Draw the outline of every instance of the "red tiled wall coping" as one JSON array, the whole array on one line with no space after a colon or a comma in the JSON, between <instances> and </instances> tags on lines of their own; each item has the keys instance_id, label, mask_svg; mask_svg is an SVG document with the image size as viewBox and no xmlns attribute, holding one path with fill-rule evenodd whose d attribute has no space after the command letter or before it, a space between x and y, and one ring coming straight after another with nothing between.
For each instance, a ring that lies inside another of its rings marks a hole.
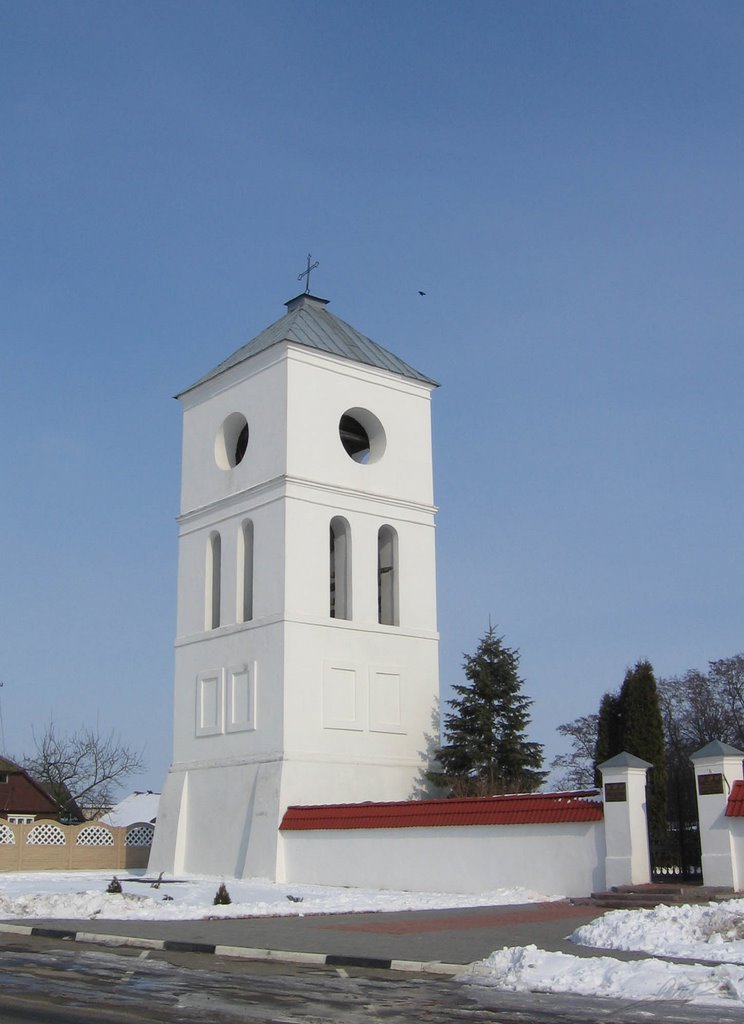
<instances>
[{"instance_id":1,"label":"red tiled wall coping","mask_svg":"<svg viewBox=\"0 0 744 1024\"><path fill-rule=\"evenodd\" d=\"M323 830L466 826L541 824L600 821L603 817L603 806L596 791L579 791L559 794L537 794L413 801L291 806L285 811L280 830Z\"/></svg>"},{"instance_id":2,"label":"red tiled wall coping","mask_svg":"<svg viewBox=\"0 0 744 1024\"><path fill-rule=\"evenodd\" d=\"M744 781L739 780L734 782L730 795L727 802L726 813L726 817L744 817Z\"/></svg>"}]
</instances>

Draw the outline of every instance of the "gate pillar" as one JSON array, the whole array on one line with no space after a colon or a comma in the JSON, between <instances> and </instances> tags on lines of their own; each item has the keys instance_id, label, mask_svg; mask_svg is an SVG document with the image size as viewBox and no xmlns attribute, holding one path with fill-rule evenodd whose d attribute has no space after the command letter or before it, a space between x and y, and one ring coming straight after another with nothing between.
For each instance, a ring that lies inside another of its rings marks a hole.
<instances>
[{"instance_id":1,"label":"gate pillar","mask_svg":"<svg viewBox=\"0 0 744 1024\"><path fill-rule=\"evenodd\" d=\"M701 841L703 883L708 886L718 886L735 890L741 889L743 880L740 876L730 818L726 817L727 804L733 785L744 777L743 763L744 752L717 740L709 743L691 756L694 769Z\"/></svg>"},{"instance_id":2,"label":"gate pillar","mask_svg":"<svg viewBox=\"0 0 744 1024\"><path fill-rule=\"evenodd\" d=\"M605 885L608 890L614 886L645 884L651 882L649 844L646 811L646 775L651 763L624 751L599 765L603 784L604 818L606 850L605 863Z\"/></svg>"}]
</instances>

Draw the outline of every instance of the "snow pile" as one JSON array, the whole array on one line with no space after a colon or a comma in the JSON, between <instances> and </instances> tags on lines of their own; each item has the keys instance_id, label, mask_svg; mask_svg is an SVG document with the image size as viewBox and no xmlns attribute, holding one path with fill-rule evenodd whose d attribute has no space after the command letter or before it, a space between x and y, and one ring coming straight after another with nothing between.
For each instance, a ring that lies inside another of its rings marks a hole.
<instances>
[{"instance_id":1,"label":"snow pile","mask_svg":"<svg viewBox=\"0 0 744 1024\"><path fill-rule=\"evenodd\" d=\"M577 929L569 938L577 944L608 949L637 951L673 957L744 964L744 901L733 899L718 904L659 906L651 910L619 910L610 912L590 923Z\"/></svg>"},{"instance_id":2,"label":"snow pile","mask_svg":"<svg viewBox=\"0 0 744 1024\"><path fill-rule=\"evenodd\" d=\"M680 1000L688 1002L744 1005L744 957L744 901L730 900L720 904L660 906L652 910L614 910L577 929L569 938L578 944L608 949L643 952L661 956L719 961L719 966L670 963L655 959L620 961L608 956L582 957L539 950L534 946L505 948L476 964L460 980L512 990L568 993L642 1000Z\"/></svg>"},{"instance_id":3,"label":"snow pile","mask_svg":"<svg viewBox=\"0 0 744 1024\"><path fill-rule=\"evenodd\" d=\"M684 965L667 963L659 960L619 961L609 957L578 957L556 952L545 952L532 945L524 947L505 947L485 960L471 966L468 972L458 977L460 981L498 987L506 990L565 993L643 1000L678 1000L707 1004L744 1004L744 968L731 965L708 967L696 964Z\"/></svg>"},{"instance_id":4,"label":"snow pile","mask_svg":"<svg viewBox=\"0 0 744 1024\"><path fill-rule=\"evenodd\" d=\"M462 895L335 888L326 886L277 884L261 879L224 879L233 902L229 905L213 906L213 899L222 878L190 875L180 882L163 881L157 889L136 880L141 873L122 873L118 876L124 890L122 895L108 895L105 890L112 877L111 872L93 872L27 872L0 875L0 919L24 918L178 920L388 911L448 909L519 904L559 899L521 888L501 889L474 895Z\"/></svg>"}]
</instances>

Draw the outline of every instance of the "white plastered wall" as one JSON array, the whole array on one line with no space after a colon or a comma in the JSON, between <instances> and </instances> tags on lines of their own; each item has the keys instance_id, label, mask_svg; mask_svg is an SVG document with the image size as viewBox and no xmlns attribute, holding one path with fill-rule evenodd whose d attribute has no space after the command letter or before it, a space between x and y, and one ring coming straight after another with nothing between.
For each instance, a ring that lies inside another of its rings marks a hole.
<instances>
[{"instance_id":1,"label":"white plastered wall","mask_svg":"<svg viewBox=\"0 0 744 1024\"><path fill-rule=\"evenodd\" d=\"M287 381L287 473L290 479L310 480L340 494L347 491L360 497L385 497L401 503L423 504L431 509L433 498L430 411L430 386L379 370L296 346L289 346ZM364 464L356 462L347 455L339 441L338 432L340 418L346 411L357 408L368 409L383 425L385 436L385 453L379 460Z\"/></svg>"},{"instance_id":2,"label":"white plastered wall","mask_svg":"<svg viewBox=\"0 0 744 1024\"><path fill-rule=\"evenodd\" d=\"M693 755L700 833L703 882L707 885L740 890L744 882L744 866L739 855L742 851L742 830L738 819L726 818L726 807L733 785L744 776L741 754L732 756L718 755L707 757ZM716 776L720 783L720 792L701 793L700 779L711 775Z\"/></svg>"},{"instance_id":3,"label":"white plastered wall","mask_svg":"<svg viewBox=\"0 0 744 1024\"><path fill-rule=\"evenodd\" d=\"M287 882L342 885L420 891L474 893L519 885L546 895L585 896L604 887L604 831L602 821L543 825L487 826L299 831L281 832L285 875Z\"/></svg>"},{"instance_id":4,"label":"white plastered wall","mask_svg":"<svg viewBox=\"0 0 744 1024\"><path fill-rule=\"evenodd\" d=\"M612 761L605 762L600 768L605 796L604 809L604 831L606 847L605 883L608 888L615 886L646 884L651 881L645 785L648 764L637 759L644 767L635 767L626 765L611 767ZM608 801L606 797L608 786L624 786L624 795L619 801Z\"/></svg>"},{"instance_id":5,"label":"white plastered wall","mask_svg":"<svg viewBox=\"0 0 744 1024\"><path fill-rule=\"evenodd\" d=\"M438 687L430 412L430 386L282 342L185 395L174 708L174 760L164 791L151 868L273 876L277 863L277 827L287 804L407 798L420 780ZM348 519L352 538L352 621L329 618L329 523L336 514ZM377 532L385 524L397 531L399 558L399 627L380 626L377 620ZM367 409L385 428L385 456L366 465L352 461L339 440L339 418L351 409ZM251 432L244 459L231 470L217 466L214 441L226 417L244 414ZM253 620L239 623L238 539L244 519L254 522ZM220 628L205 630L205 573L207 544L211 532L220 533L222 571ZM230 720L230 678L235 668L251 680L254 717L250 728L234 728Z\"/></svg>"},{"instance_id":6,"label":"white plastered wall","mask_svg":"<svg viewBox=\"0 0 744 1024\"><path fill-rule=\"evenodd\" d=\"M288 381L288 500L286 504L286 602L285 685L286 689L285 748L288 757L282 803L401 799L410 798L424 765L424 746L438 692L438 638L436 630L434 519L431 466L430 388L339 359L332 359L290 346ZM329 618L329 523L338 514L348 522L351 536L351 620ZM349 409L368 409L384 425L385 453L378 461L360 465L349 457L338 440L338 421ZM377 589L378 533L383 525L392 526L398 537L398 627L378 624Z\"/></svg>"},{"instance_id":7,"label":"white plastered wall","mask_svg":"<svg viewBox=\"0 0 744 1024\"><path fill-rule=\"evenodd\" d=\"M287 390L286 346L278 345L229 370L182 396L183 418L181 515L198 512L223 501L236 502L247 488L254 488L283 476L286 465L286 432L283 425L286 414ZM248 421L250 437L243 460L231 470L220 469L215 458L215 441L224 419L236 412L242 413Z\"/></svg>"},{"instance_id":8,"label":"white plastered wall","mask_svg":"<svg viewBox=\"0 0 744 1024\"><path fill-rule=\"evenodd\" d=\"M741 892L744 887L744 818L726 818L730 831L733 868L731 884L734 891Z\"/></svg>"}]
</instances>

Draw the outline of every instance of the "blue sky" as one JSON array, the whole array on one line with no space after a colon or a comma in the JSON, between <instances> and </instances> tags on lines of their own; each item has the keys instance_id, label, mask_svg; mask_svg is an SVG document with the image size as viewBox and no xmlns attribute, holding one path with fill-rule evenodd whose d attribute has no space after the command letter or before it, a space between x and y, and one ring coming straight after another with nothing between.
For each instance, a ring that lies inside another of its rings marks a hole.
<instances>
[{"instance_id":1,"label":"blue sky","mask_svg":"<svg viewBox=\"0 0 744 1024\"><path fill-rule=\"evenodd\" d=\"M742 314L744 10L738 2L336 2L0 2L0 300L0 459L4 553L0 578L0 705L7 753L22 754L51 715L63 729L95 722L144 750L151 769L137 783L159 789L169 762L181 412L171 397L284 313L308 251L321 262L312 289L332 301L331 310L442 384L433 398L442 684L460 682L462 652L473 650L490 619L521 654L526 691L534 700L531 734L553 754L560 748L555 726L591 710L641 656L666 677L743 650Z\"/></svg>"}]
</instances>

